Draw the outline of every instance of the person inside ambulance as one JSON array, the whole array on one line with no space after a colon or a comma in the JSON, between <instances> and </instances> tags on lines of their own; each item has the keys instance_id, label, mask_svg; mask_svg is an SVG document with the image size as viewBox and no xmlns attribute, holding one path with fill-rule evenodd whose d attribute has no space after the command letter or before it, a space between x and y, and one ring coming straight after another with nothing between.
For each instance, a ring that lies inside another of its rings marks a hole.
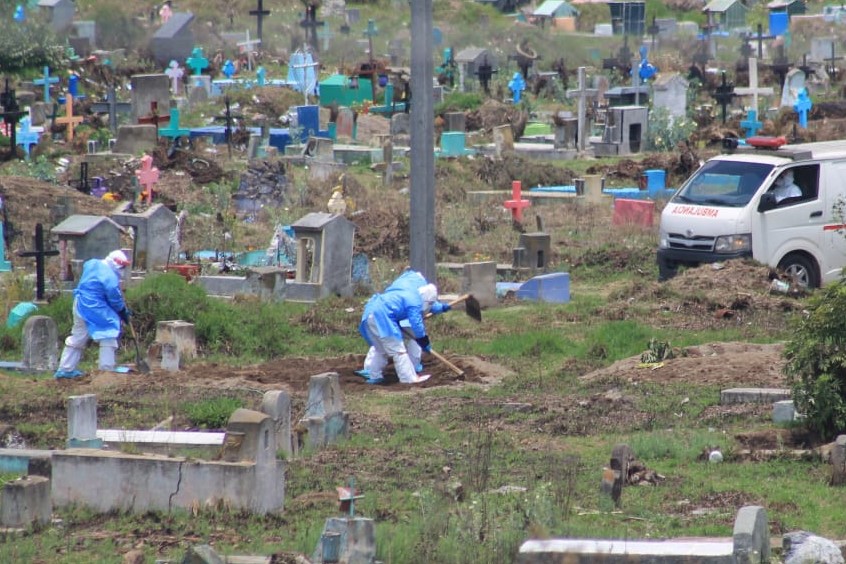
<instances>
[{"instance_id":1,"label":"person inside ambulance","mask_svg":"<svg viewBox=\"0 0 846 564\"><path fill-rule=\"evenodd\" d=\"M770 191L775 197L777 204L788 198L801 197L803 194L801 189L794 181L794 174L792 170L788 169L782 173L780 177L775 182Z\"/></svg>"}]
</instances>

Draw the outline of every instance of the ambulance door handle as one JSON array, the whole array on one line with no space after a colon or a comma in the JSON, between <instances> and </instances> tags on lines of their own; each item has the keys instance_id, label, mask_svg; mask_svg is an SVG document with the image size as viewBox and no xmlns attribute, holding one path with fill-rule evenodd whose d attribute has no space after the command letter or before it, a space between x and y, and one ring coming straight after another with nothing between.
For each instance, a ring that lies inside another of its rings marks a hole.
<instances>
[{"instance_id":1,"label":"ambulance door handle","mask_svg":"<svg viewBox=\"0 0 846 564\"><path fill-rule=\"evenodd\" d=\"M814 211L816 212L812 212L810 215L811 218L821 217L822 215L822 211Z\"/></svg>"}]
</instances>

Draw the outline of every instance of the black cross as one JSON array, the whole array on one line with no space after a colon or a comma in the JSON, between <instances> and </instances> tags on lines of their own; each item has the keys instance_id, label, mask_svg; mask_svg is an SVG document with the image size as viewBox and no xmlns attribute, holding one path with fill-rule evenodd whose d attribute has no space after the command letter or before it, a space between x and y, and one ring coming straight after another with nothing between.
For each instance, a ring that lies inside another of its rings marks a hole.
<instances>
[{"instance_id":1,"label":"black cross","mask_svg":"<svg viewBox=\"0 0 846 564\"><path fill-rule=\"evenodd\" d=\"M803 72L807 80L815 69L807 63L807 53L803 55L802 65L798 65L797 68Z\"/></svg>"},{"instance_id":2,"label":"black cross","mask_svg":"<svg viewBox=\"0 0 846 564\"><path fill-rule=\"evenodd\" d=\"M0 105L2 105L4 110L0 115L3 119L3 121L8 127L10 143L10 151L7 156L8 160L17 156L16 130L16 123L24 116L28 113L21 110L16 99L15 90L9 88L9 81L7 77L5 81L5 90L0 95Z\"/></svg>"},{"instance_id":3,"label":"black cross","mask_svg":"<svg viewBox=\"0 0 846 564\"><path fill-rule=\"evenodd\" d=\"M624 35L623 39L623 43L617 54L617 58L621 65L621 71L625 66L625 72L631 71L631 63L633 56L633 54L628 45L628 35Z\"/></svg>"},{"instance_id":4,"label":"black cross","mask_svg":"<svg viewBox=\"0 0 846 564\"><path fill-rule=\"evenodd\" d=\"M492 68L488 61L487 56L485 56L482 63L478 68L476 73L480 83L486 95L490 95L489 86L492 75L498 72L498 70Z\"/></svg>"},{"instance_id":5,"label":"black cross","mask_svg":"<svg viewBox=\"0 0 846 564\"><path fill-rule=\"evenodd\" d=\"M779 85L783 85L787 74L792 66L787 58L783 45L779 45L777 48L772 62L769 66L774 74L779 77Z\"/></svg>"},{"instance_id":6,"label":"black cross","mask_svg":"<svg viewBox=\"0 0 846 564\"><path fill-rule=\"evenodd\" d=\"M833 41L831 44L831 57L824 59L825 63L825 71L831 80L836 80L838 70L836 66L835 61L843 59L843 56L835 57L835 45Z\"/></svg>"},{"instance_id":7,"label":"black cross","mask_svg":"<svg viewBox=\"0 0 846 564\"><path fill-rule=\"evenodd\" d=\"M256 17L257 21L257 38L260 42L262 39L263 18L269 15L270 11L264 9L263 4L263 0L257 0L257 6L255 10L250 10L249 15Z\"/></svg>"},{"instance_id":8,"label":"black cross","mask_svg":"<svg viewBox=\"0 0 846 564\"><path fill-rule=\"evenodd\" d=\"M763 40L774 39L775 37L770 35L770 36L763 35L763 28L762 24L757 24L757 34L755 38L758 44L758 58L760 61L763 57Z\"/></svg>"},{"instance_id":9,"label":"black cross","mask_svg":"<svg viewBox=\"0 0 846 564\"><path fill-rule=\"evenodd\" d=\"M318 50L318 41L316 28L324 26L324 22L316 19L317 6L312 4L306 5L306 11L304 19L299 24L305 31L306 41L313 49L316 53Z\"/></svg>"},{"instance_id":10,"label":"black cross","mask_svg":"<svg viewBox=\"0 0 846 564\"><path fill-rule=\"evenodd\" d=\"M91 111L98 113L109 113L109 125L110 129L113 133L117 133L117 113L127 113L131 111L131 104L127 102L117 102L116 91L115 86L110 86L107 94L107 98L105 102L97 102L91 105Z\"/></svg>"},{"instance_id":11,"label":"black cross","mask_svg":"<svg viewBox=\"0 0 846 564\"><path fill-rule=\"evenodd\" d=\"M750 42L752 35L744 32L741 36L742 42L741 40L740 50L741 58L744 65L746 65L749 57L753 56L753 50L752 46Z\"/></svg>"},{"instance_id":12,"label":"black cross","mask_svg":"<svg viewBox=\"0 0 846 564\"><path fill-rule=\"evenodd\" d=\"M653 15L652 21L651 25L647 28L647 32L651 37L651 46L653 50L655 49L656 39L657 35L661 32L660 26L657 25L656 20L656 16Z\"/></svg>"},{"instance_id":13,"label":"black cross","mask_svg":"<svg viewBox=\"0 0 846 564\"><path fill-rule=\"evenodd\" d=\"M88 173L88 163L84 161L80 163L80 174L76 189L81 192L85 194L91 194L91 189L89 184Z\"/></svg>"},{"instance_id":14,"label":"black cross","mask_svg":"<svg viewBox=\"0 0 846 564\"><path fill-rule=\"evenodd\" d=\"M16 254L20 257L34 257L36 261L36 301L44 301L45 281L44 263L46 257L59 255L59 250L45 250L44 245L43 225L39 222L35 227L35 250L31 251L20 251Z\"/></svg>"},{"instance_id":15,"label":"black cross","mask_svg":"<svg viewBox=\"0 0 846 564\"><path fill-rule=\"evenodd\" d=\"M229 96L225 96L224 100L225 108L225 112L222 118L225 122L225 139L227 143L229 157L231 160L232 154L232 145L231 141L232 135L232 126L231 103Z\"/></svg>"},{"instance_id":16,"label":"black cross","mask_svg":"<svg viewBox=\"0 0 846 564\"><path fill-rule=\"evenodd\" d=\"M734 91L734 86L733 82L727 82L726 72L722 70L722 84L718 86L712 96L722 108L722 122L726 124L726 109L736 95Z\"/></svg>"}]
</instances>

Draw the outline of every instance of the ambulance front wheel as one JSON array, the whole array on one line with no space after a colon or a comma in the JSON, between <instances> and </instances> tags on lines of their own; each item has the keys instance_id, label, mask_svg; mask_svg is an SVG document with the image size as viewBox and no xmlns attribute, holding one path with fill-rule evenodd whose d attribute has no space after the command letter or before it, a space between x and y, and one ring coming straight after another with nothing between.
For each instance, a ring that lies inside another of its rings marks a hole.
<instances>
[{"instance_id":1,"label":"ambulance front wheel","mask_svg":"<svg viewBox=\"0 0 846 564\"><path fill-rule=\"evenodd\" d=\"M783 258L778 265L778 270L784 272L788 277L792 278L795 283L804 288L811 289L819 287L820 281L816 262L811 258L806 255L798 253L791 253Z\"/></svg>"}]
</instances>

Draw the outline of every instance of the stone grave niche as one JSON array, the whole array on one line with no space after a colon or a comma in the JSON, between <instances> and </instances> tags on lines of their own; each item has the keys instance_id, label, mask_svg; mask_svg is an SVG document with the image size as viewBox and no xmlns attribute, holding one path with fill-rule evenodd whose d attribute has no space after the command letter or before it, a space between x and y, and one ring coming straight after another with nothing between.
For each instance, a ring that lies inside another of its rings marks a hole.
<instances>
[{"instance_id":1,"label":"stone grave niche","mask_svg":"<svg viewBox=\"0 0 846 564\"><path fill-rule=\"evenodd\" d=\"M71 27L75 11L75 3L71 0L39 0L37 4L40 10L44 15L45 20L48 25L54 32L59 33L66 31Z\"/></svg>"},{"instance_id":2,"label":"stone grave niche","mask_svg":"<svg viewBox=\"0 0 846 564\"><path fill-rule=\"evenodd\" d=\"M69 44L80 57L88 57L96 47L96 22L92 20L82 20L72 22L72 27L68 41Z\"/></svg>"},{"instance_id":3,"label":"stone grave niche","mask_svg":"<svg viewBox=\"0 0 846 564\"><path fill-rule=\"evenodd\" d=\"M271 464L275 461L277 447L276 440L277 436L274 423L270 416L261 412L239 408L229 418L226 430L226 439L224 443L223 460L229 462L252 461L259 465Z\"/></svg>"},{"instance_id":4,"label":"stone grave niche","mask_svg":"<svg viewBox=\"0 0 846 564\"><path fill-rule=\"evenodd\" d=\"M171 60L184 60L191 55L195 42L192 26L194 15L188 12L176 12L152 35L150 47L156 62L163 66L167 66Z\"/></svg>"},{"instance_id":5,"label":"stone grave niche","mask_svg":"<svg viewBox=\"0 0 846 564\"><path fill-rule=\"evenodd\" d=\"M175 251L171 247L171 238L177 223L175 214L168 208L162 204L154 204L141 213L131 213L132 202L124 202L112 212L111 217L115 222L125 228L132 227L135 231L132 269L152 272L156 267L165 265L169 262L177 262L175 256L169 256Z\"/></svg>"},{"instance_id":6,"label":"stone grave niche","mask_svg":"<svg viewBox=\"0 0 846 564\"><path fill-rule=\"evenodd\" d=\"M132 75L131 80L131 117L133 123L138 123L138 118L150 115L151 102L156 102L159 114L167 116L170 106L170 80L166 74L147 74L145 75Z\"/></svg>"},{"instance_id":7,"label":"stone grave niche","mask_svg":"<svg viewBox=\"0 0 846 564\"><path fill-rule=\"evenodd\" d=\"M487 63L492 68L497 68L497 60L495 55L486 49L474 47L468 47L455 54L455 61L458 67L459 75L459 91L475 90L475 88L468 88L470 82L478 76L479 67Z\"/></svg>"},{"instance_id":8,"label":"stone grave niche","mask_svg":"<svg viewBox=\"0 0 846 564\"><path fill-rule=\"evenodd\" d=\"M71 280L75 278L70 276L70 264L72 260L80 265L91 258L105 258L111 251L121 248L121 236L126 233L123 228L110 218L103 216L81 215L72 215L51 229L51 234L57 238L60 253L62 280Z\"/></svg>"},{"instance_id":9,"label":"stone grave niche","mask_svg":"<svg viewBox=\"0 0 846 564\"><path fill-rule=\"evenodd\" d=\"M622 106L609 108L605 127L601 141L591 143L593 147L595 156L620 156L640 153L646 138L648 118L648 108L640 106Z\"/></svg>"},{"instance_id":10,"label":"stone grave niche","mask_svg":"<svg viewBox=\"0 0 846 564\"><path fill-rule=\"evenodd\" d=\"M353 288L351 272L355 225L343 216L321 212L315 212L308 214L291 225L296 243L296 275L294 281L286 284L286 299L293 301L302 301L311 302L330 295L351 296Z\"/></svg>"},{"instance_id":11,"label":"stone grave niche","mask_svg":"<svg viewBox=\"0 0 846 564\"><path fill-rule=\"evenodd\" d=\"M546 272L551 253L551 238L548 233L538 232L533 233L522 233L519 239L518 246L513 249L513 264L514 268L527 270L532 273L541 272Z\"/></svg>"}]
</instances>

